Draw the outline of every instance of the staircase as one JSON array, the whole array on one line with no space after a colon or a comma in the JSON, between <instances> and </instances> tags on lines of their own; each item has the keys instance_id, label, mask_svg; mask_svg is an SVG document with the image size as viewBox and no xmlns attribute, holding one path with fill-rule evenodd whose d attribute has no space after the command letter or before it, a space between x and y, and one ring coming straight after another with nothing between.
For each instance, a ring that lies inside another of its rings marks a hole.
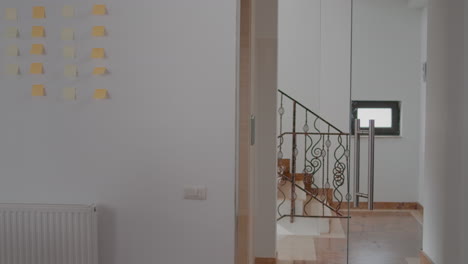
<instances>
[{"instance_id":1,"label":"staircase","mask_svg":"<svg viewBox=\"0 0 468 264\"><path fill-rule=\"evenodd\" d=\"M290 203L286 203L282 206L279 205L284 202L283 192L287 196L291 189L291 183L286 182L285 184L279 187L277 198L277 205L280 212L277 212L278 222L278 235L292 235L313 236L317 236L321 234L328 234L330 231L330 226L331 218L307 218L306 216L320 215L329 216L333 215L332 210L325 206L320 202L314 199L309 195L304 192L296 192L297 195L295 200L296 214L305 217L297 217L293 223L286 217L279 219L281 215L285 215L289 214L291 207ZM297 184L304 189L303 181L298 181Z\"/></svg>"},{"instance_id":2,"label":"staircase","mask_svg":"<svg viewBox=\"0 0 468 264\"><path fill-rule=\"evenodd\" d=\"M338 218L349 218L347 210L351 199L349 184L350 135L342 131L279 89L278 94L279 105L278 114L278 162L277 179L278 185L277 208L278 234L313 235L328 233L330 229L330 220Z\"/></svg>"}]
</instances>

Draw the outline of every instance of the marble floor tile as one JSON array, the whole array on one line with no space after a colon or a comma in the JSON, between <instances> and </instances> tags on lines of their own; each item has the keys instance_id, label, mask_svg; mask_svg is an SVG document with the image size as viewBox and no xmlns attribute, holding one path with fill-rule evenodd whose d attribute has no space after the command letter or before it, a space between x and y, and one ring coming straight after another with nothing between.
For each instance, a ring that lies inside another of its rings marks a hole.
<instances>
[{"instance_id":1,"label":"marble floor tile","mask_svg":"<svg viewBox=\"0 0 468 264\"><path fill-rule=\"evenodd\" d=\"M407 264L420 264L420 259L418 258L406 258L406 260Z\"/></svg>"},{"instance_id":2,"label":"marble floor tile","mask_svg":"<svg viewBox=\"0 0 468 264\"><path fill-rule=\"evenodd\" d=\"M422 245L422 225L417 212L409 211L393 211L380 210L376 211L351 211L350 230L349 264L418 264L418 255ZM346 237L347 221L335 219L330 222L330 233L313 236L294 236L284 237L278 241L278 255L280 264L346 264L347 241Z\"/></svg>"}]
</instances>

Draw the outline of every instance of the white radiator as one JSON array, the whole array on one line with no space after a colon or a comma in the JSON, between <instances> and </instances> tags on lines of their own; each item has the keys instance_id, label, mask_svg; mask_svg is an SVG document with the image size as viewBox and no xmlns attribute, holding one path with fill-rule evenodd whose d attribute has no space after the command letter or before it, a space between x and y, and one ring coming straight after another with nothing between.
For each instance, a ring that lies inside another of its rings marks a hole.
<instances>
[{"instance_id":1,"label":"white radiator","mask_svg":"<svg viewBox=\"0 0 468 264\"><path fill-rule=\"evenodd\" d=\"M29 204L0 204L0 264L97 264L98 260L97 241L97 214L95 206L77 205L51 205Z\"/></svg>"}]
</instances>

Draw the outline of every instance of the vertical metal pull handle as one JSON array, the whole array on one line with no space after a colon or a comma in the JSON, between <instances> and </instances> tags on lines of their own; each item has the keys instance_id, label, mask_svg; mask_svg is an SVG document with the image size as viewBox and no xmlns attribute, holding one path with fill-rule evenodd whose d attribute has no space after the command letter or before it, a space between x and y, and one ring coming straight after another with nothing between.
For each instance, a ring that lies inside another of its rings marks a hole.
<instances>
[{"instance_id":1,"label":"vertical metal pull handle","mask_svg":"<svg viewBox=\"0 0 468 264\"><path fill-rule=\"evenodd\" d=\"M250 120L250 144L251 146L255 145L256 135L256 125L255 116L253 115L251 115Z\"/></svg>"},{"instance_id":2,"label":"vertical metal pull handle","mask_svg":"<svg viewBox=\"0 0 468 264\"><path fill-rule=\"evenodd\" d=\"M355 120L354 133L354 172L355 176L354 187L354 207L358 208L360 203L359 201L360 197L360 121L361 120L357 119Z\"/></svg>"},{"instance_id":3,"label":"vertical metal pull handle","mask_svg":"<svg viewBox=\"0 0 468 264\"><path fill-rule=\"evenodd\" d=\"M354 207L358 208L360 204L360 198L368 198L368 210L374 210L374 182L375 168L374 164L375 150L375 120L369 120L369 128L368 132L360 130L360 120L356 118L354 129L354 170L355 175L354 190L353 197L354 195ZM368 149L368 193L366 194L360 192L360 134L368 134Z\"/></svg>"},{"instance_id":4,"label":"vertical metal pull handle","mask_svg":"<svg viewBox=\"0 0 468 264\"><path fill-rule=\"evenodd\" d=\"M375 120L370 120L369 123L369 136L368 141L369 139L368 148L369 146L368 157L368 175L369 179L368 180L368 209L373 211L374 207L374 184L375 168L374 164L375 152Z\"/></svg>"}]
</instances>

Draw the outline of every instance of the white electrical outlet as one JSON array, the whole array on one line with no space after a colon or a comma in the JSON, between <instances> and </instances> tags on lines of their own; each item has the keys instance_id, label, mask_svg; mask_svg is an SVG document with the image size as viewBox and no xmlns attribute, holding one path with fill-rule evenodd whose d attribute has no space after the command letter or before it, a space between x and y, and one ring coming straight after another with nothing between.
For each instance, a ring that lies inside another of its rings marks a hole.
<instances>
[{"instance_id":1,"label":"white electrical outlet","mask_svg":"<svg viewBox=\"0 0 468 264\"><path fill-rule=\"evenodd\" d=\"M207 198L207 187L205 186L186 186L184 189L184 199L189 200L206 200Z\"/></svg>"}]
</instances>

